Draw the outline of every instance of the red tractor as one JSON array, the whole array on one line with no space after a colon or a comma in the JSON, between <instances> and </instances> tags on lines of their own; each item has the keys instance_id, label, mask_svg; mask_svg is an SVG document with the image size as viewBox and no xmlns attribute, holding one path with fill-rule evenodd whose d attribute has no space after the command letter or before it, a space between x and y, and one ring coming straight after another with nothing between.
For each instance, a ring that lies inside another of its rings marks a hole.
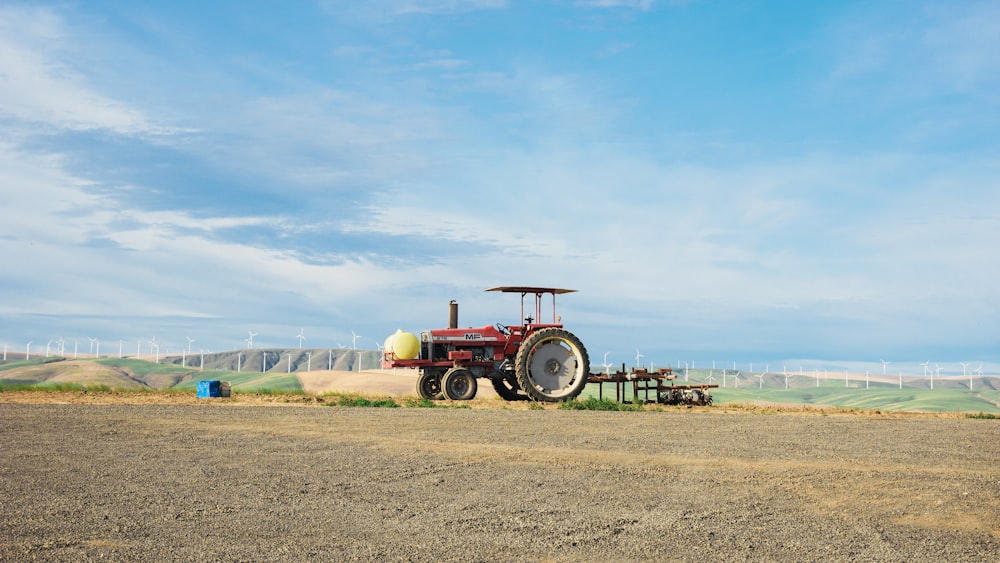
<instances>
[{"instance_id":1,"label":"red tractor","mask_svg":"<svg viewBox=\"0 0 1000 563\"><path fill-rule=\"evenodd\" d=\"M505 286L485 290L521 294L521 324L458 328L457 305L453 300L449 305L449 328L428 330L420 333L418 354L411 359L399 359L387 344L382 363L383 368L418 368L421 373L417 385L418 395L426 399L470 400L477 394L477 378L489 378L498 395L507 400L558 401L572 399L581 393L588 381L590 367L588 353L579 339L563 328L555 309L555 296L576 291L567 289ZM552 295L552 321L548 323L537 322L541 315L542 295ZM525 316L525 299L527 295L534 295L534 315Z\"/></svg>"}]
</instances>

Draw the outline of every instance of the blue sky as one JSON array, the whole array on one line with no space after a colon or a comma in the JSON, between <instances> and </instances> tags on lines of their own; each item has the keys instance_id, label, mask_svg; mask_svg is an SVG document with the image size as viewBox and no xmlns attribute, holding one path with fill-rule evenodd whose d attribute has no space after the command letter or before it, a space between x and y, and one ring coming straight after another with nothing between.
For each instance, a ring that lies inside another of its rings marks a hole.
<instances>
[{"instance_id":1,"label":"blue sky","mask_svg":"<svg viewBox=\"0 0 1000 563\"><path fill-rule=\"evenodd\" d=\"M211 351L238 348L253 328L256 346L291 347L302 328L308 347L348 344L356 330L365 348L399 328L416 331L445 325L449 299L459 300L462 324L516 323L517 298L481 292L495 285L541 285L578 289L559 303L564 322L585 341L594 360L631 361L637 348L655 362L806 359L1000 361L1000 93L1000 2L930 2L381 0L372 2L6 2L0 5L0 252L0 341L21 350L27 341L97 337L108 346L152 338L178 351L189 336Z\"/></svg>"}]
</instances>

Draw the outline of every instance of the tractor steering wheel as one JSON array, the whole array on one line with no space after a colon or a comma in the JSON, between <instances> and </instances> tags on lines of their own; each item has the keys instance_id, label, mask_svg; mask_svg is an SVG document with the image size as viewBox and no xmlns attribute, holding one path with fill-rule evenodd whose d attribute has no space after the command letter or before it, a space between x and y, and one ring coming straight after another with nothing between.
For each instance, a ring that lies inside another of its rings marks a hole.
<instances>
[{"instance_id":1,"label":"tractor steering wheel","mask_svg":"<svg viewBox=\"0 0 1000 563\"><path fill-rule=\"evenodd\" d=\"M499 322L498 321L495 325L499 332L505 336L508 336L510 333L509 329L506 326Z\"/></svg>"}]
</instances>

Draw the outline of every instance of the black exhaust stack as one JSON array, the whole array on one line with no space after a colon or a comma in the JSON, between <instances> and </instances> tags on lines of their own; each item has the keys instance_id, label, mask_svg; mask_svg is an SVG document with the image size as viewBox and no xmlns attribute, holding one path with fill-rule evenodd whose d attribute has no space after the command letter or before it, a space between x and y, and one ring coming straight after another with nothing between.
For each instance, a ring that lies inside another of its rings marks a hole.
<instances>
[{"instance_id":1,"label":"black exhaust stack","mask_svg":"<svg viewBox=\"0 0 1000 563\"><path fill-rule=\"evenodd\" d=\"M449 304L449 315L448 328L453 329L458 328L458 306L457 301L451 300Z\"/></svg>"}]
</instances>

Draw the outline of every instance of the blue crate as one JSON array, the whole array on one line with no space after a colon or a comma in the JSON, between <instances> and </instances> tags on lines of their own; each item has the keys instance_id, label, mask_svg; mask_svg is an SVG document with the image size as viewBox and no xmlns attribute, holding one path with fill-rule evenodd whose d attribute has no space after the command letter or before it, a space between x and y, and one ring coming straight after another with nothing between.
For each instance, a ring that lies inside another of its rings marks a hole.
<instances>
[{"instance_id":1,"label":"blue crate","mask_svg":"<svg viewBox=\"0 0 1000 563\"><path fill-rule=\"evenodd\" d=\"M205 398L220 397L220 381L216 380L204 380L196 383L197 393L197 398Z\"/></svg>"}]
</instances>

